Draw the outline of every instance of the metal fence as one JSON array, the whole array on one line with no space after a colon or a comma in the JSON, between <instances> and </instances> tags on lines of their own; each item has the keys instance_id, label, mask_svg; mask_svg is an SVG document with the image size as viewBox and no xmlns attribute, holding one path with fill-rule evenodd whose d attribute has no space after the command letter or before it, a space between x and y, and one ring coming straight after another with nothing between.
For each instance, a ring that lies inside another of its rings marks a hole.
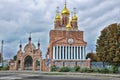
<instances>
[{"instance_id":1,"label":"metal fence","mask_svg":"<svg viewBox=\"0 0 120 80\"><path fill-rule=\"evenodd\" d=\"M104 67L109 68L110 66L110 64L109 63L97 62L91 62L91 68L103 68Z\"/></svg>"}]
</instances>

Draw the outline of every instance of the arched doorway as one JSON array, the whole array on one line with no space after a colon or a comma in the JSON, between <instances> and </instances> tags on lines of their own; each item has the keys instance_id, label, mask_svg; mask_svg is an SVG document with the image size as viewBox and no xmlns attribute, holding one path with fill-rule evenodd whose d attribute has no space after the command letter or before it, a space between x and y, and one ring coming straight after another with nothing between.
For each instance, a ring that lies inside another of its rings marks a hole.
<instances>
[{"instance_id":1,"label":"arched doorway","mask_svg":"<svg viewBox=\"0 0 120 80\"><path fill-rule=\"evenodd\" d=\"M32 70L32 69L33 65L32 67L33 64L33 60L31 56L27 56L24 61L24 70Z\"/></svg>"},{"instance_id":2,"label":"arched doorway","mask_svg":"<svg viewBox=\"0 0 120 80\"><path fill-rule=\"evenodd\" d=\"M40 70L40 60L36 60L36 70Z\"/></svg>"},{"instance_id":3,"label":"arched doorway","mask_svg":"<svg viewBox=\"0 0 120 80\"><path fill-rule=\"evenodd\" d=\"M17 69L20 70L21 70L20 63L21 65L21 61L19 60L18 59L17 65Z\"/></svg>"}]
</instances>

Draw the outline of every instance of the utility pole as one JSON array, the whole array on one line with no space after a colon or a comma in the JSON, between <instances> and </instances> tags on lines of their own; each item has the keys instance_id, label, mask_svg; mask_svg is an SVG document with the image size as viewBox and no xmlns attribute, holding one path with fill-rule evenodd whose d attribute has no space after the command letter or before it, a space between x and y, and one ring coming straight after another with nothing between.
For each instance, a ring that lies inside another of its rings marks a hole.
<instances>
[{"instance_id":1,"label":"utility pole","mask_svg":"<svg viewBox=\"0 0 120 80\"><path fill-rule=\"evenodd\" d=\"M2 40L1 43L1 61L3 67L3 48L4 40Z\"/></svg>"}]
</instances>

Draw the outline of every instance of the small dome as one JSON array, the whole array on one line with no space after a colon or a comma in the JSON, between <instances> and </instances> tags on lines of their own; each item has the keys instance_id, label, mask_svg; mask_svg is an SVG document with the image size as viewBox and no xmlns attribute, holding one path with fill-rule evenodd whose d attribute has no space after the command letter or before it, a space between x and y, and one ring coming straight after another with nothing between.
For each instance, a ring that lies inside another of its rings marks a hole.
<instances>
[{"instance_id":1,"label":"small dome","mask_svg":"<svg viewBox=\"0 0 120 80\"><path fill-rule=\"evenodd\" d=\"M72 20L78 20L78 18L75 13L74 16L73 15Z\"/></svg>"},{"instance_id":2,"label":"small dome","mask_svg":"<svg viewBox=\"0 0 120 80\"><path fill-rule=\"evenodd\" d=\"M65 6L61 13L63 15L65 14L69 15L70 13L71 12L67 9L66 4Z\"/></svg>"},{"instance_id":3,"label":"small dome","mask_svg":"<svg viewBox=\"0 0 120 80\"><path fill-rule=\"evenodd\" d=\"M71 23L70 22L66 25L66 29L69 30L71 29Z\"/></svg>"},{"instance_id":4,"label":"small dome","mask_svg":"<svg viewBox=\"0 0 120 80\"><path fill-rule=\"evenodd\" d=\"M56 19L61 19L60 15L58 13L55 18Z\"/></svg>"},{"instance_id":5,"label":"small dome","mask_svg":"<svg viewBox=\"0 0 120 80\"><path fill-rule=\"evenodd\" d=\"M57 13L54 21L55 23L57 20L61 20L61 18L59 14L60 13Z\"/></svg>"}]
</instances>

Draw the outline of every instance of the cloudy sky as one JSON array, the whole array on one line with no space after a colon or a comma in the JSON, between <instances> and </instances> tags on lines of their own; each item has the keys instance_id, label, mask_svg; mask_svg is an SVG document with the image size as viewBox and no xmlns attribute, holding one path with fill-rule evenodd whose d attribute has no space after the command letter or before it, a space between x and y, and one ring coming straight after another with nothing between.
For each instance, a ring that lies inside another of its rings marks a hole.
<instances>
[{"instance_id":1,"label":"cloudy sky","mask_svg":"<svg viewBox=\"0 0 120 80\"><path fill-rule=\"evenodd\" d=\"M36 45L39 38L40 38L41 45L41 49L43 53L43 57L44 57L46 53L46 49L49 43L49 31L54 28L53 23L54 23L54 19L56 12L56 7L59 6L60 8L60 10L62 10L64 6L64 0L0 0L0 41L4 40L4 59L9 59L13 57L16 53L19 47L20 39L22 42L23 47L27 44L29 33L30 32L32 32L32 42ZM114 23L119 23L120 21L120 0L67 0L67 6L70 11L73 11L74 6L75 7L77 8L78 22L79 30L83 30L84 32L84 38L87 43L88 43L86 51L89 52L92 50L95 51L96 40L100 34L100 31L108 25ZM1 42L0 44L1 46Z\"/></svg>"}]
</instances>

